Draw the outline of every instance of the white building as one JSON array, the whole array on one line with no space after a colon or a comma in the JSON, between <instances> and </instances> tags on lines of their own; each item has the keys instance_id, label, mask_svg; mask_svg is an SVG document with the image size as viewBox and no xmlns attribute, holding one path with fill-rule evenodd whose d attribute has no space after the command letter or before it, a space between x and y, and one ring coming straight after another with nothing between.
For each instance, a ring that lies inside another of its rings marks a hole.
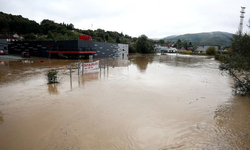
<instances>
[{"instance_id":1,"label":"white building","mask_svg":"<svg viewBox=\"0 0 250 150\"><path fill-rule=\"evenodd\" d=\"M118 44L118 49L115 55L116 57L120 57L126 59L128 58L129 51L129 47L128 44Z\"/></svg>"}]
</instances>

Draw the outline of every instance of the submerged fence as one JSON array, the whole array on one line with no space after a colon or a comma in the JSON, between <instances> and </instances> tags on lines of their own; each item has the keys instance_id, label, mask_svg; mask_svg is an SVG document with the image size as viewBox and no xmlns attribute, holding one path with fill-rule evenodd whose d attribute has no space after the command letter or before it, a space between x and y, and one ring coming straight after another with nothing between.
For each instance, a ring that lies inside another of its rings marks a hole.
<instances>
[{"instance_id":1,"label":"submerged fence","mask_svg":"<svg viewBox=\"0 0 250 150\"><path fill-rule=\"evenodd\" d=\"M104 69L109 69L110 64L112 64L113 68L114 68L114 59L101 59L103 60L94 61L96 62L85 63L81 62L83 63L79 62L80 63L70 63L70 77L72 77L72 66L78 65L77 66L78 72L78 76L80 75L80 71L81 71L81 75L85 74L84 73L84 70L92 70L97 69L99 68L101 72L102 67Z\"/></svg>"}]
</instances>

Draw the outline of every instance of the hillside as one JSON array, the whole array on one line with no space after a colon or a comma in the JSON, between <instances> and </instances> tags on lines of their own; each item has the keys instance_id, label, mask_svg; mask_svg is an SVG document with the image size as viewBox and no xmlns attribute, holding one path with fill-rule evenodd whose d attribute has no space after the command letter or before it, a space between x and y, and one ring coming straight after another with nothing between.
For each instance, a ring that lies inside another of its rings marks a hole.
<instances>
[{"instance_id":1,"label":"hillside","mask_svg":"<svg viewBox=\"0 0 250 150\"><path fill-rule=\"evenodd\" d=\"M187 34L176 36L170 36L163 38L163 40L168 41L176 42L179 38L182 41L192 42L193 45L214 45L229 46L231 45L231 41L230 38L231 38L233 34L225 32L208 32L204 33L188 34Z\"/></svg>"},{"instance_id":2,"label":"hillside","mask_svg":"<svg viewBox=\"0 0 250 150\"><path fill-rule=\"evenodd\" d=\"M93 30L83 30L75 28L73 24L71 23L67 24L63 23L57 23L51 20L45 19L40 23L40 24L36 22L23 17L19 15L6 14L2 12L0 12L0 38L4 38L14 36L12 35L16 33L16 34L24 36L24 40L34 41L39 40L73 40L78 39L79 34L91 35L93 41L116 43L126 43L135 42L137 38L132 38L131 36L121 33L119 33L115 31L106 31L101 29Z\"/></svg>"}]
</instances>

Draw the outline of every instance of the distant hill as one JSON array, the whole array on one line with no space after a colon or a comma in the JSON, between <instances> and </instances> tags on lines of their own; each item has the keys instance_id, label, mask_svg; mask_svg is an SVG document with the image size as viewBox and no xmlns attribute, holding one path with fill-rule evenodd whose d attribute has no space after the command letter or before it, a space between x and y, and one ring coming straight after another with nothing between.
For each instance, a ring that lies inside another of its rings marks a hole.
<instances>
[{"instance_id":1,"label":"distant hill","mask_svg":"<svg viewBox=\"0 0 250 150\"><path fill-rule=\"evenodd\" d=\"M179 38L182 41L192 42L193 45L217 45L226 46L230 46L231 44L230 38L231 38L233 34L225 32L221 32L217 31L219 32L209 32L201 33L191 34L187 34L175 36L169 36L162 39L166 41L171 41L176 42Z\"/></svg>"},{"instance_id":2,"label":"distant hill","mask_svg":"<svg viewBox=\"0 0 250 150\"><path fill-rule=\"evenodd\" d=\"M40 24L34 21L24 17L20 15L17 15L7 14L0 11L0 38L12 38L14 34L22 35L23 39L19 38L18 40L34 41L39 40L39 41L48 40L75 40L79 38L79 34L85 35L89 35L92 37L92 41L106 42L113 43L124 43L126 44L131 42L135 42L137 38L134 38L126 34L115 32L117 31L106 31L102 29L92 30L83 30L75 28L73 24L72 23L68 24L62 23L57 23L51 20L45 19L40 23Z\"/></svg>"}]
</instances>

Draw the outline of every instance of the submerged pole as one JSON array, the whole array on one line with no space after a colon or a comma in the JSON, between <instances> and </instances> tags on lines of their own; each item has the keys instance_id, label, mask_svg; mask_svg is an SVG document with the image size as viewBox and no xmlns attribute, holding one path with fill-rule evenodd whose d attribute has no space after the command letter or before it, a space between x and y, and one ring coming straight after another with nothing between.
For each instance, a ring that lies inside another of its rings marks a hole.
<instances>
[{"instance_id":1,"label":"submerged pole","mask_svg":"<svg viewBox=\"0 0 250 150\"><path fill-rule=\"evenodd\" d=\"M78 77L79 75L80 63L78 63Z\"/></svg>"},{"instance_id":2,"label":"submerged pole","mask_svg":"<svg viewBox=\"0 0 250 150\"><path fill-rule=\"evenodd\" d=\"M109 66L109 59L107 59L107 70Z\"/></svg>"},{"instance_id":3,"label":"submerged pole","mask_svg":"<svg viewBox=\"0 0 250 150\"><path fill-rule=\"evenodd\" d=\"M101 72L102 69L102 60L99 60L99 66Z\"/></svg>"},{"instance_id":4,"label":"submerged pole","mask_svg":"<svg viewBox=\"0 0 250 150\"><path fill-rule=\"evenodd\" d=\"M82 76L84 73L84 63L82 63Z\"/></svg>"},{"instance_id":5,"label":"submerged pole","mask_svg":"<svg viewBox=\"0 0 250 150\"><path fill-rule=\"evenodd\" d=\"M70 62L70 79L72 76L72 64Z\"/></svg>"}]
</instances>

